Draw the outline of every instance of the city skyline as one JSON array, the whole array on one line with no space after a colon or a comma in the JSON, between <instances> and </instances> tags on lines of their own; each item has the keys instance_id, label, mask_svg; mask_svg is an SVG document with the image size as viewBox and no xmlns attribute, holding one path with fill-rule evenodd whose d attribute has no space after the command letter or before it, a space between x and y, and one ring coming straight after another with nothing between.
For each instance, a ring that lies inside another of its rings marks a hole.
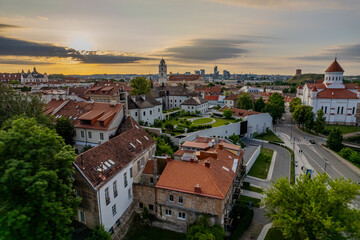
<instances>
[{"instance_id":1,"label":"city skyline","mask_svg":"<svg viewBox=\"0 0 360 240\"><path fill-rule=\"evenodd\" d=\"M222 0L172 1L104 1L100 4L96 1L68 1L54 2L39 0L24 3L17 0L4 0L0 12L0 72L16 72L37 66L40 72L72 74L124 74L133 73L142 74L157 73L159 61L162 57L166 60L169 72L186 72L203 69L210 74L216 64L221 71L227 70L231 73L280 74L294 74L296 68L301 68L304 72L322 73L336 56L344 68L346 76L360 74L359 62L360 58L360 32L354 30L360 17L357 13L360 4L357 0L304 1L290 0L272 1L258 0L248 1Z\"/></svg>"}]
</instances>

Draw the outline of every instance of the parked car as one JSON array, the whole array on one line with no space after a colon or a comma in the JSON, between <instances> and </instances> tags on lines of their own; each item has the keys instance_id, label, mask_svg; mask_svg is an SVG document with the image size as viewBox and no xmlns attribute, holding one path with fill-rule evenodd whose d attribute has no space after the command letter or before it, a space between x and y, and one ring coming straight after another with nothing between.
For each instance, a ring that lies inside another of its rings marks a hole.
<instances>
[{"instance_id":1,"label":"parked car","mask_svg":"<svg viewBox=\"0 0 360 240\"><path fill-rule=\"evenodd\" d=\"M315 141L311 139L311 140L308 141L312 144L315 144Z\"/></svg>"}]
</instances>

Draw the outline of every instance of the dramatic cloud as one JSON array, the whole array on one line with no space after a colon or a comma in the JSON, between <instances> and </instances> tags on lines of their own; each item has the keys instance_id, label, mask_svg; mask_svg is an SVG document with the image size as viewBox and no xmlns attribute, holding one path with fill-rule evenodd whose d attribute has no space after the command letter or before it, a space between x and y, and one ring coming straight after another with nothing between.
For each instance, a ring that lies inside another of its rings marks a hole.
<instances>
[{"instance_id":1,"label":"dramatic cloud","mask_svg":"<svg viewBox=\"0 0 360 240\"><path fill-rule=\"evenodd\" d=\"M165 56L180 60L208 61L212 61L222 59L236 58L243 53L249 52L246 49L240 48L240 46L251 42L247 40L219 39L195 39L190 41L185 45L176 47L172 47L164 49L164 53L160 53Z\"/></svg>"},{"instance_id":2,"label":"dramatic cloud","mask_svg":"<svg viewBox=\"0 0 360 240\"><path fill-rule=\"evenodd\" d=\"M23 65L36 65L51 64L55 64L53 63L41 61L37 61L17 59L0 59L0 64L6 64Z\"/></svg>"},{"instance_id":3,"label":"dramatic cloud","mask_svg":"<svg viewBox=\"0 0 360 240\"><path fill-rule=\"evenodd\" d=\"M318 54L309 56L294 57L293 59L296 59L308 61L319 61L328 60L333 58L338 55L339 59L349 60L360 60L360 44L354 44L350 45L346 45L335 47L329 48Z\"/></svg>"},{"instance_id":4,"label":"dramatic cloud","mask_svg":"<svg viewBox=\"0 0 360 240\"><path fill-rule=\"evenodd\" d=\"M78 61L85 63L113 64L130 63L142 60L149 58L123 55L108 54L102 54L96 51L80 51L73 49L46 43L40 43L29 41L21 40L10 38L0 36L0 56L22 56L45 57L71 58Z\"/></svg>"},{"instance_id":5,"label":"dramatic cloud","mask_svg":"<svg viewBox=\"0 0 360 240\"><path fill-rule=\"evenodd\" d=\"M0 23L0 31L1 29L10 28L19 28L19 26L7 24L4 24Z\"/></svg>"}]
</instances>

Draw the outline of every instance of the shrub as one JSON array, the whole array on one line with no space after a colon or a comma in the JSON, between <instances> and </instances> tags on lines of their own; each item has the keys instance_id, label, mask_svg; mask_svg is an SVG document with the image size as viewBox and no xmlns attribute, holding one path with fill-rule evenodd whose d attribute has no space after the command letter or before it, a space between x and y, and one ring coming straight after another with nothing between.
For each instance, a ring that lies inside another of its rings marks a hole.
<instances>
[{"instance_id":1,"label":"shrub","mask_svg":"<svg viewBox=\"0 0 360 240\"><path fill-rule=\"evenodd\" d=\"M161 128L162 126L162 120L156 119L154 121L154 127Z\"/></svg>"}]
</instances>

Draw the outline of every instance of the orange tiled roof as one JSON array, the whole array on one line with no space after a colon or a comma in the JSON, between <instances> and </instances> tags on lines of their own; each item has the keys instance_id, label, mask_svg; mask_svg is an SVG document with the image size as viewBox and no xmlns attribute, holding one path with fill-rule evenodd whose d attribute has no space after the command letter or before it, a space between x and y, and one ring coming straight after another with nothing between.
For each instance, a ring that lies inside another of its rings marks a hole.
<instances>
[{"instance_id":1,"label":"orange tiled roof","mask_svg":"<svg viewBox=\"0 0 360 240\"><path fill-rule=\"evenodd\" d=\"M201 80L201 75L191 75L181 74L177 74L175 75L170 75L169 80L170 81L194 81Z\"/></svg>"},{"instance_id":2,"label":"orange tiled roof","mask_svg":"<svg viewBox=\"0 0 360 240\"><path fill-rule=\"evenodd\" d=\"M189 141L185 141L182 145L182 147L189 147L202 149L206 149L210 147L208 143L202 142Z\"/></svg>"},{"instance_id":3,"label":"orange tiled roof","mask_svg":"<svg viewBox=\"0 0 360 240\"><path fill-rule=\"evenodd\" d=\"M143 171L144 174L154 174L154 162L153 160L149 160L146 165Z\"/></svg>"},{"instance_id":4,"label":"orange tiled roof","mask_svg":"<svg viewBox=\"0 0 360 240\"><path fill-rule=\"evenodd\" d=\"M334 61L328 68L327 68L325 72L344 72L343 68L340 65L337 61L336 57Z\"/></svg>"},{"instance_id":5,"label":"orange tiled roof","mask_svg":"<svg viewBox=\"0 0 360 240\"><path fill-rule=\"evenodd\" d=\"M346 89L325 89L317 94L317 98L336 99L358 99L357 94L350 91Z\"/></svg>"}]
</instances>

